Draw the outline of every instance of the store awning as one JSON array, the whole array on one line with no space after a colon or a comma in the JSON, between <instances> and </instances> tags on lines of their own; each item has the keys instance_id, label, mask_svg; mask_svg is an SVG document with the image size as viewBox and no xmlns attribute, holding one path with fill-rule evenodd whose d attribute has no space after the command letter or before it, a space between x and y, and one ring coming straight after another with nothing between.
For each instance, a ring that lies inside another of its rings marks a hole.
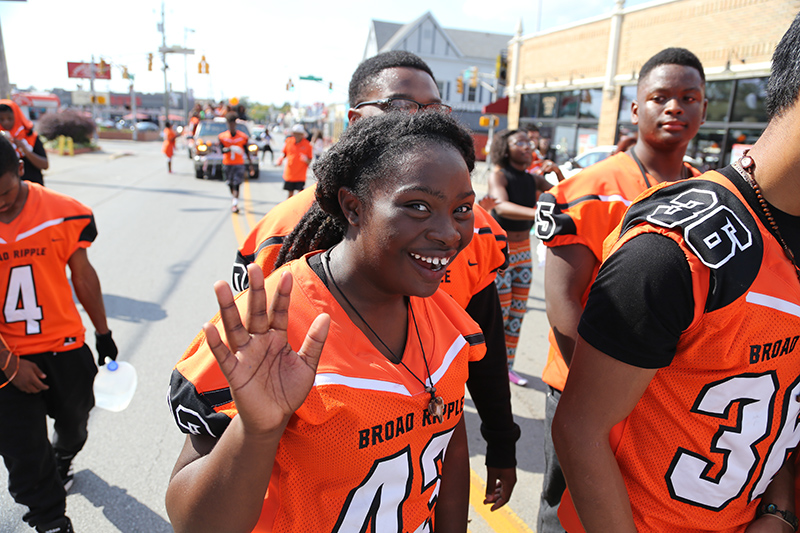
<instances>
[{"instance_id":1,"label":"store awning","mask_svg":"<svg viewBox=\"0 0 800 533\"><path fill-rule=\"evenodd\" d=\"M509 97L504 97L500 99L483 107L482 112L484 114L507 115L508 109Z\"/></svg>"}]
</instances>

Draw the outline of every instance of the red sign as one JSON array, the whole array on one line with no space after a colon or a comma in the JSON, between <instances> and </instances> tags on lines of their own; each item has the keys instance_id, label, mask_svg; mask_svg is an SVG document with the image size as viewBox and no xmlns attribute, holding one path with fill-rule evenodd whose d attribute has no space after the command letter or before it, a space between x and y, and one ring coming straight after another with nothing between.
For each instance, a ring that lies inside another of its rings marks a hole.
<instances>
[{"instance_id":1,"label":"red sign","mask_svg":"<svg viewBox=\"0 0 800 533\"><path fill-rule=\"evenodd\" d=\"M68 78L92 78L92 67L94 66L95 73L94 76L95 79L102 79L111 80L111 72L110 65L103 63L88 63L68 62Z\"/></svg>"}]
</instances>

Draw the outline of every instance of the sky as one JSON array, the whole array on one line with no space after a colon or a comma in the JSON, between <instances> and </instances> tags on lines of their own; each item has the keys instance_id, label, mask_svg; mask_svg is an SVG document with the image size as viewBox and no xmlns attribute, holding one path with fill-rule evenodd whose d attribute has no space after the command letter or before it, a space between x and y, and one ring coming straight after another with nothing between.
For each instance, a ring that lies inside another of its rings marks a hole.
<instances>
[{"instance_id":1,"label":"sky","mask_svg":"<svg viewBox=\"0 0 800 533\"><path fill-rule=\"evenodd\" d=\"M537 0L503 0L497 3L484 0L413 0L377 2L369 0L283 0L225 0L216 3L199 0L164 0L166 46L184 46L195 50L195 54L185 57L180 55L168 55L168 81L174 91L183 91L187 82L197 98L228 99L235 97L266 104L346 102L349 78L363 57L371 19L406 24L430 10L444 28L513 34L521 17L524 35L612 12L615 0L541 0L541 22ZM136 92L163 92L165 84L159 52L163 37L158 28L162 10L162 0L34 0L20 1L0 0L0 21L10 82L23 90L33 86L36 90L89 88L89 81L67 77L67 62L89 62L93 56L112 64L112 81L96 80L96 91L129 92L129 82L122 78L121 65L134 75ZM209 65L210 74L198 74L197 66L203 54ZM322 77L323 83L298 80L300 75ZM147 53L154 53L153 70L147 71ZM626 0L626 7L644 4L646 0ZM286 84L291 77L296 89L287 93Z\"/></svg>"}]
</instances>

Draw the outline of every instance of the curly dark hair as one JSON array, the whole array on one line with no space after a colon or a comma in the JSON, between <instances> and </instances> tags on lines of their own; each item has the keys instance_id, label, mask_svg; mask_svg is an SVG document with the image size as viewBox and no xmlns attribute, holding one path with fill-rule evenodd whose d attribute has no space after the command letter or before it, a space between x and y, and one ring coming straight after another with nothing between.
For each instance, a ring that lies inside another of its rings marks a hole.
<instances>
[{"instance_id":1,"label":"curly dark hair","mask_svg":"<svg viewBox=\"0 0 800 533\"><path fill-rule=\"evenodd\" d=\"M354 107L363 100L364 96L369 90L373 81L383 70L400 67L413 68L428 73L435 82L435 78L429 66L420 58L413 53L401 50L393 50L376 55L365 60L359 65L353 74L349 86L349 105Z\"/></svg>"},{"instance_id":2,"label":"curly dark hair","mask_svg":"<svg viewBox=\"0 0 800 533\"><path fill-rule=\"evenodd\" d=\"M321 157L314 167L317 184L314 204L284 241L275 264L276 268L311 251L328 249L342 240L348 228L348 222L339 203L338 194L341 187L347 187L368 208L375 185L391 183L408 154L432 146L452 147L461 154L470 173L474 169L475 161L474 146L470 130L451 116L433 112L420 112L415 114L401 113L390 113L362 119L352 124L337 143Z\"/></svg>"},{"instance_id":3,"label":"curly dark hair","mask_svg":"<svg viewBox=\"0 0 800 533\"><path fill-rule=\"evenodd\" d=\"M492 143L490 149L490 158L492 163L501 167L507 167L509 162L509 152L508 139L515 134L522 133L527 136L526 131L519 129L512 130L504 130L497 133L493 136Z\"/></svg>"}]
</instances>

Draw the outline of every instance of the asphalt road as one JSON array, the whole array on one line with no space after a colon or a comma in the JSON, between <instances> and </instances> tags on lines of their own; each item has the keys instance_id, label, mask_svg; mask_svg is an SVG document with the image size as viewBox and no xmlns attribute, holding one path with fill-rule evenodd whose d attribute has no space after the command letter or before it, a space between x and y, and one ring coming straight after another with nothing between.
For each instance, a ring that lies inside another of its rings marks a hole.
<instances>
[{"instance_id":1,"label":"asphalt road","mask_svg":"<svg viewBox=\"0 0 800 533\"><path fill-rule=\"evenodd\" d=\"M45 175L46 186L74 197L93 208L100 234L88 254L101 279L110 327L121 352L119 358L134 364L140 383L130 407L116 414L96 408L91 417L89 442L75 460L75 482L67 499L68 513L79 533L135 532L158 533L172 531L163 503L168 479L184 438L175 425L165 402L170 371L195 334L217 308L211 285L218 279L229 280L235 249L257 220L285 197L279 169L262 163L261 178L243 185L244 212L232 216L228 189L222 182L197 180L185 150L177 149L172 174L168 174L159 143L137 143L122 141L101 141L102 152L71 157L50 155L51 168ZM527 388L512 386L514 414L523 434L518 444L518 483L508 507L490 514L477 502L470 510L470 533L535 531L543 462L541 450L545 387L539 378L547 354L547 324L544 311L542 270L536 268L516 364L519 372L530 380ZM478 430L480 421L469 398L464 407L469 436L475 501L480 502L485 446ZM23 533L31 531L21 520L25 508L15 504L4 488L7 483L5 468L0 470L0 532ZM475 189L483 192L483 167L475 170ZM94 329L84 312L89 339Z\"/></svg>"}]
</instances>

